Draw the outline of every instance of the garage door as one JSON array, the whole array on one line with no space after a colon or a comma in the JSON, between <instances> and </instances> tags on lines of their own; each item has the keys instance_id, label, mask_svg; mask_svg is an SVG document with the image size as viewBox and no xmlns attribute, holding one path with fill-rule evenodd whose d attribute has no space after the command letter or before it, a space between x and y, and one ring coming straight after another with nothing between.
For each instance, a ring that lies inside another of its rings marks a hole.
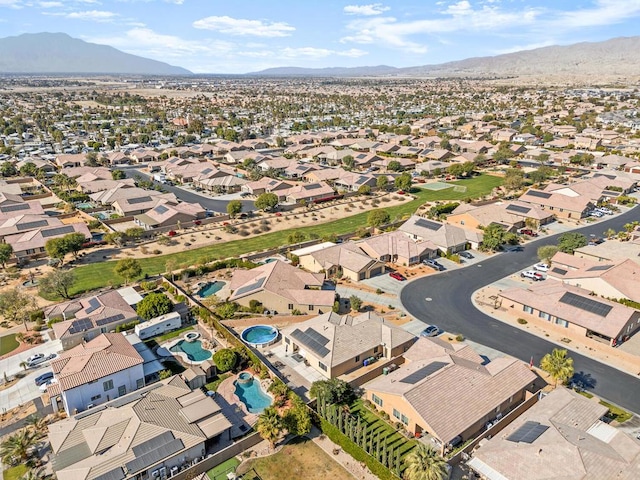
<instances>
[{"instance_id":1,"label":"garage door","mask_svg":"<svg viewBox=\"0 0 640 480\"><path fill-rule=\"evenodd\" d=\"M383 267L378 267L373 269L372 268L370 275L371 277L379 275L382 273Z\"/></svg>"}]
</instances>

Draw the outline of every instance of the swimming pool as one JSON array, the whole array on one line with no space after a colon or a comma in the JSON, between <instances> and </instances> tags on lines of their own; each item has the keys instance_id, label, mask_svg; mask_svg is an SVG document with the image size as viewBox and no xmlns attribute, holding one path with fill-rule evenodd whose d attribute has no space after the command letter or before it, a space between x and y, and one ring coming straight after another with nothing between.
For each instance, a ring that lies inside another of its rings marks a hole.
<instances>
[{"instance_id":1,"label":"swimming pool","mask_svg":"<svg viewBox=\"0 0 640 480\"><path fill-rule=\"evenodd\" d=\"M226 282L220 281L216 281L212 282L208 282L204 285L198 290L197 295L201 298L206 298L216 293L222 289L226 284Z\"/></svg>"},{"instance_id":2,"label":"swimming pool","mask_svg":"<svg viewBox=\"0 0 640 480\"><path fill-rule=\"evenodd\" d=\"M259 347L271 344L278 337L279 333L275 327L267 325L256 325L248 327L242 331L241 338L250 345L255 347Z\"/></svg>"},{"instance_id":3,"label":"swimming pool","mask_svg":"<svg viewBox=\"0 0 640 480\"><path fill-rule=\"evenodd\" d=\"M210 359L212 355L211 351L202 348L202 343L199 339L191 342L185 340L181 340L168 349L172 352L185 354L189 361L200 362Z\"/></svg>"},{"instance_id":4,"label":"swimming pool","mask_svg":"<svg viewBox=\"0 0 640 480\"><path fill-rule=\"evenodd\" d=\"M243 372L239 376L235 383L235 393L238 397L245 405L250 413L259 414L267 407L271 405L273 401L272 397L265 393L262 389L259 382L254 379L252 375L247 372Z\"/></svg>"}]
</instances>

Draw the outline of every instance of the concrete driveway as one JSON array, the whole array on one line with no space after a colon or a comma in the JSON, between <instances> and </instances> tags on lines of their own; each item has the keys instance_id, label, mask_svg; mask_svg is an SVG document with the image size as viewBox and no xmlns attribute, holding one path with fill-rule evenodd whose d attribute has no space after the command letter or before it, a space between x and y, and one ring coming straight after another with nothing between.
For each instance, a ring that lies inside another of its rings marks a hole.
<instances>
[{"instance_id":1,"label":"concrete driveway","mask_svg":"<svg viewBox=\"0 0 640 480\"><path fill-rule=\"evenodd\" d=\"M29 374L7 389L0 391L0 405L3 411L10 410L20 405L22 405L42 395L37 385L35 385L35 378L42 374L52 370L48 366L46 367L30 370L29 369Z\"/></svg>"},{"instance_id":2,"label":"concrete driveway","mask_svg":"<svg viewBox=\"0 0 640 480\"><path fill-rule=\"evenodd\" d=\"M23 372L24 368L20 366L21 362L26 361L28 357L37 353L43 353L45 356L53 353L58 353L62 351L61 343L60 340L49 340L42 344L36 346L30 349L4 359L0 361L0 371L5 372L8 376L12 376L19 372ZM45 335L43 338L47 338Z\"/></svg>"}]
</instances>

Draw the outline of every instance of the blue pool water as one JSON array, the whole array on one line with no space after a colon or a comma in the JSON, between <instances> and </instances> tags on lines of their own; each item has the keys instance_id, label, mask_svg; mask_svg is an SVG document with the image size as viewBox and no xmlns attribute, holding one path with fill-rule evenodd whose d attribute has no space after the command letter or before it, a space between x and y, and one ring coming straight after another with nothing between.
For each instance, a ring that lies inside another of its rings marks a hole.
<instances>
[{"instance_id":1,"label":"blue pool water","mask_svg":"<svg viewBox=\"0 0 640 480\"><path fill-rule=\"evenodd\" d=\"M241 337L247 343L254 345L263 345L268 344L278 337L278 330L272 326L264 325L256 325L247 328L242 332Z\"/></svg>"},{"instance_id":2,"label":"blue pool water","mask_svg":"<svg viewBox=\"0 0 640 480\"><path fill-rule=\"evenodd\" d=\"M196 340L192 342L188 342L184 340L181 340L173 346L168 349L172 352L181 352L187 355L188 359L192 361L203 361L208 359L212 357L212 352L208 350L203 349L202 345L200 340Z\"/></svg>"},{"instance_id":3,"label":"blue pool water","mask_svg":"<svg viewBox=\"0 0 640 480\"><path fill-rule=\"evenodd\" d=\"M247 409L250 413L258 414L262 412L264 409L272 404L272 398L263 391L258 381L251 379L252 380L235 381L235 392L239 399L246 405Z\"/></svg>"},{"instance_id":4,"label":"blue pool water","mask_svg":"<svg viewBox=\"0 0 640 480\"><path fill-rule=\"evenodd\" d=\"M201 298L205 298L215 294L219 291L225 286L225 282L219 281L215 281L213 282L209 282L202 287L198 290L197 295Z\"/></svg>"}]
</instances>

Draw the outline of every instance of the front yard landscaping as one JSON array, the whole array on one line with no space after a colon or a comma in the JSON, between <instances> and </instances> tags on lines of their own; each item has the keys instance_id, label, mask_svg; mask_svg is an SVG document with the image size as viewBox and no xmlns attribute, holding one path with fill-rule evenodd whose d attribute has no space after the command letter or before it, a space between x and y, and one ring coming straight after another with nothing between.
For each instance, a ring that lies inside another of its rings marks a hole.
<instances>
[{"instance_id":1,"label":"front yard landscaping","mask_svg":"<svg viewBox=\"0 0 640 480\"><path fill-rule=\"evenodd\" d=\"M307 438L297 438L290 442L274 455L250 460L244 463L237 469L237 473L243 475L244 480L253 480L258 478L265 480L299 479L310 480L353 480L353 476L319 447ZM259 477L254 474L257 473Z\"/></svg>"},{"instance_id":2,"label":"front yard landscaping","mask_svg":"<svg viewBox=\"0 0 640 480\"><path fill-rule=\"evenodd\" d=\"M18 348L19 344L18 340L16 338L16 334L11 334L0 337L0 357Z\"/></svg>"}]
</instances>

